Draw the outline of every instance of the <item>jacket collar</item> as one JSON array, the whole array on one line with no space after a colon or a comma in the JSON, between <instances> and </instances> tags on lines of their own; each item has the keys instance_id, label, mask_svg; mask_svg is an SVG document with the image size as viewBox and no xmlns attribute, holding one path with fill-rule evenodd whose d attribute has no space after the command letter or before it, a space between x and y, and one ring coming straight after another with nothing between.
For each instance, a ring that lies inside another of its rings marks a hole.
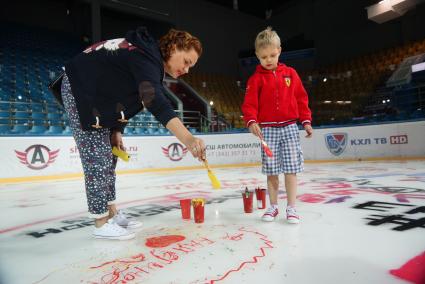
<instances>
[{"instance_id":1,"label":"jacket collar","mask_svg":"<svg viewBox=\"0 0 425 284\"><path fill-rule=\"evenodd\" d=\"M256 66L256 71L257 73L268 74L272 74L273 72L273 70L268 70L264 68L261 64L260 64ZM284 64L279 62L277 67L274 73L281 72L285 69L286 65Z\"/></svg>"}]
</instances>

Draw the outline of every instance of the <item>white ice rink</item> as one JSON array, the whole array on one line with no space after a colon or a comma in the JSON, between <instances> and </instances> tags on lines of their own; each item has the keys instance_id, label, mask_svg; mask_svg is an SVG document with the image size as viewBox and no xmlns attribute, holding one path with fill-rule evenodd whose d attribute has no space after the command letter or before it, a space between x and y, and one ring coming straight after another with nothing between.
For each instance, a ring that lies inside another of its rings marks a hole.
<instances>
[{"instance_id":1,"label":"white ice rink","mask_svg":"<svg viewBox=\"0 0 425 284\"><path fill-rule=\"evenodd\" d=\"M91 237L92 221L86 217L86 200L82 178L73 180L8 184L0 184L0 283L151 283L155 284L224 283L262 283L266 284L295 283L324 283L329 284L354 283L425 283L425 161L400 161L306 164L306 171L300 175L297 207L301 217L300 225L291 225L285 222L284 211L286 203L284 189L281 185L279 219L272 223L263 223L260 218L264 210L255 209L251 214L244 214L240 191L245 188L265 187L265 177L261 175L259 167L213 169L223 185L221 190L213 190L205 170L176 171L127 175L119 175L117 181L117 199L119 207L145 224L134 240L126 241L95 240ZM179 206L179 199L206 197L205 223L199 224L189 221L182 221ZM150 247L147 239L160 238L162 246Z\"/></svg>"}]
</instances>

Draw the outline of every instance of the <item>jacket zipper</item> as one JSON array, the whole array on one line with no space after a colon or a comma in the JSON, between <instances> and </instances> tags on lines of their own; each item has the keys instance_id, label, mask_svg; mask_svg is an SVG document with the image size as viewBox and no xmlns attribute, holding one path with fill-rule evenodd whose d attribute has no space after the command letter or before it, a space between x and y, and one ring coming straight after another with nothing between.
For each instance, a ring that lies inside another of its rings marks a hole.
<instances>
[{"instance_id":1,"label":"jacket zipper","mask_svg":"<svg viewBox=\"0 0 425 284\"><path fill-rule=\"evenodd\" d=\"M275 70L273 71L272 72L274 76L276 88L275 94L276 100L276 107L278 111L279 109L279 97L278 84L276 75L276 71Z\"/></svg>"}]
</instances>

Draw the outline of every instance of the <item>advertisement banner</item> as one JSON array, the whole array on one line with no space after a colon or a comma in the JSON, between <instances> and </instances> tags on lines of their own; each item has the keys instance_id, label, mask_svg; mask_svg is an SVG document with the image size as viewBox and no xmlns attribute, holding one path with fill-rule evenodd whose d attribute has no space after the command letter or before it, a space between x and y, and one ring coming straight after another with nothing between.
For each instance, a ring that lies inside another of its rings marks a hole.
<instances>
[{"instance_id":1,"label":"advertisement banner","mask_svg":"<svg viewBox=\"0 0 425 284\"><path fill-rule=\"evenodd\" d=\"M314 130L313 137L309 139L305 138L305 131L300 131L301 143L305 160L333 160L379 158L425 157L425 121L392 124L322 129ZM0 178L9 178L39 176L49 176L81 173L82 169L78 150L72 137L53 137L33 136L31 137L0 137L0 143L2 154L2 162L0 168ZM194 159L186 147L173 136L131 136L123 138L127 153L131 156L129 163L119 161L117 170L134 170L194 167L202 165L198 160ZM205 142L207 149L207 158L210 165L257 164L261 163L261 142L250 133L236 133L234 134L221 134L199 135Z\"/></svg>"},{"instance_id":2,"label":"advertisement banner","mask_svg":"<svg viewBox=\"0 0 425 284\"><path fill-rule=\"evenodd\" d=\"M81 173L82 167L77 147L72 137L51 137L36 136L32 137L1 137L0 142L2 153L2 161L0 178L55 175ZM157 169L168 168L203 166L198 160L193 158L188 149L173 136L130 136L123 139L126 150L130 157L130 162L124 162L119 160L117 170ZM249 133L241 134L211 135L202 135L207 149L207 159L211 165L260 163L260 142Z\"/></svg>"},{"instance_id":3,"label":"advertisement banner","mask_svg":"<svg viewBox=\"0 0 425 284\"><path fill-rule=\"evenodd\" d=\"M305 131L300 131L301 142L305 159L310 160L333 160L358 159L394 157L404 158L409 157L425 157L425 121L412 122L364 126L316 129L311 139L305 138Z\"/></svg>"}]
</instances>

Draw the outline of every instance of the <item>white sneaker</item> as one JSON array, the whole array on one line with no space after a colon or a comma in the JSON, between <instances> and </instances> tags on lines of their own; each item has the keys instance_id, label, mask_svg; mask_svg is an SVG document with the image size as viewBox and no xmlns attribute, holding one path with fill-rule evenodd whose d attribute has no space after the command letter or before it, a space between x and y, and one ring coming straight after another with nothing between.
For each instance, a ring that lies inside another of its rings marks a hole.
<instances>
[{"instance_id":1,"label":"white sneaker","mask_svg":"<svg viewBox=\"0 0 425 284\"><path fill-rule=\"evenodd\" d=\"M130 232L122 227L115 223L113 219L109 219L107 223L98 228L96 226L93 232L93 236L96 238L106 239L121 240L126 240L131 239L135 237L135 233Z\"/></svg>"},{"instance_id":2,"label":"white sneaker","mask_svg":"<svg viewBox=\"0 0 425 284\"><path fill-rule=\"evenodd\" d=\"M278 214L279 214L278 209L278 208L269 207L263 215L262 218L263 221L269 222L274 221Z\"/></svg>"},{"instance_id":3,"label":"white sneaker","mask_svg":"<svg viewBox=\"0 0 425 284\"><path fill-rule=\"evenodd\" d=\"M136 229L142 227L143 223L138 221L127 218L127 217L120 209L117 214L113 217L115 223L124 228L129 230Z\"/></svg>"},{"instance_id":4,"label":"white sneaker","mask_svg":"<svg viewBox=\"0 0 425 284\"><path fill-rule=\"evenodd\" d=\"M288 223L294 224L298 224L299 222L299 215L297 213L295 208L293 207L287 207L286 211L287 217L287 218Z\"/></svg>"}]
</instances>

